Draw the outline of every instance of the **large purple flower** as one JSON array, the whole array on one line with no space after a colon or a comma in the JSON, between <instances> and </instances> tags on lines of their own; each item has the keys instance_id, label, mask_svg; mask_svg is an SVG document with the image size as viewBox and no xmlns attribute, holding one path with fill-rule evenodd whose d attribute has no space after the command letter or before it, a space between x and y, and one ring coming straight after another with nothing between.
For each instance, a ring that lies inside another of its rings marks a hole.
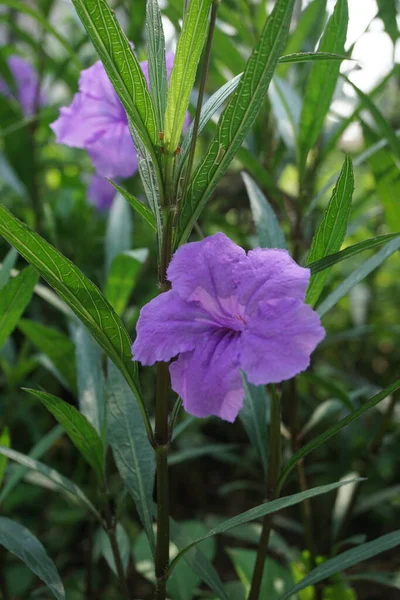
<instances>
[{"instance_id":1,"label":"large purple flower","mask_svg":"<svg viewBox=\"0 0 400 600\"><path fill-rule=\"evenodd\" d=\"M214 415L233 422L242 406L244 392L240 370L246 373L248 380L254 384L278 383L294 376L309 367L311 354L325 334L317 314L304 301L310 275L309 270L298 266L284 250L258 248L247 253L220 232L199 242L186 244L175 253L168 270L168 278L172 285L171 290L158 296L142 308L137 327L137 338L132 348L134 359L147 366L159 361L168 361L179 354L178 359L170 365L172 387L182 397L185 410L198 417Z\"/></svg>"},{"instance_id":2,"label":"large purple flower","mask_svg":"<svg viewBox=\"0 0 400 600\"><path fill-rule=\"evenodd\" d=\"M15 81L16 98L20 104L25 117L31 116L37 109L37 102L41 107L45 102L45 96L41 92L37 100L38 86L38 77L31 63L18 55L11 55L7 60L8 66ZM13 95L7 83L2 79L0 79L0 94L10 97Z\"/></svg>"}]
</instances>

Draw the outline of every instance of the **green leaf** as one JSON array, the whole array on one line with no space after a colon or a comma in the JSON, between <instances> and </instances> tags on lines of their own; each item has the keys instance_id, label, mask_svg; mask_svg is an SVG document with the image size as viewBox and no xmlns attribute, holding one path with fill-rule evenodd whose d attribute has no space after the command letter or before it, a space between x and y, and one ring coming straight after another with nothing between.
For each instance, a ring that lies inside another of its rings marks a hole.
<instances>
[{"instance_id":1,"label":"green leaf","mask_svg":"<svg viewBox=\"0 0 400 600\"><path fill-rule=\"evenodd\" d=\"M346 576L346 581L350 582L355 581L359 581L370 582L381 585L391 587L395 589L400 590L400 582L396 574L392 575L386 572L368 572L366 573L359 573L352 575Z\"/></svg>"},{"instance_id":2,"label":"green leaf","mask_svg":"<svg viewBox=\"0 0 400 600\"><path fill-rule=\"evenodd\" d=\"M75 64L78 69L81 70L82 66L73 48L70 44L67 39L62 36L51 24L48 18L43 14L25 2L21 2L18 0L1 0L1 4L11 9L27 15L38 22L41 27L55 38L61 44Z\"/></svg>"},{"instance_id":3,"label":"green leaf","mask_svg":"<svg viewBox=\"0 0 400 600\"><path fill-rule=\"evenodd\" d=\"M357 503L354 509L354 515L359 515L366 512L369 512L375 508L382 508L382 504L385 502L389 502L394 499L395 504L397 504L400 497L400 484L382 489L381 489L360 499Z\"/></svg>"},{"instance_id":4,"label":"green leaf","mask_svg":"<svg viewBox=\"0 0 400 600\"><path fill-rule=\"evenodd\" d=\"M374 396L360 407L352 412L337 423L305 445L291 457L285 466L280 476L278 484L278 490L281 490L284 483L288 475L298 462L310 453L335 435L345 427L357 419L388 396L400 388L400 379Z\"/></svg>"},{"instance_id":5,"label":"green leaf","mask_svg":"<svg viewBox=\"0 0 400 600\"><path fill-rule=\"evenodd\" d=\"M243 403L243 407L239 414L240 419L253 446L261 462L265 475L267 470L267 418L269 402L269 397L264 386L256 386L248 382L246 376L242 373L243 386L245 391L245 397Z\"/></svg>"},{"instance_id":6,"label":"green leaf","mask_svg":"<svg viewBox=\"0 0 400 600\"><path fill-rule=\"evenodd\" d=\"M183 208L180 218L177 245L184 243L187 239L193 227L215 187L228 168L234 157L255 121L259 111L264 104L266 93L286 40L295 0L278 0L248 61L243 75L235 92L219 120L216 133L203 159L194 174L183 202Z\"/></svg>"},{"instance_id":7,"label":"green leaf","mask_svg":"<svg viewBox=\"0 0 400 600\"><path fill-rule=\"evenodd\" d=\"M100 291L77 267L37 234L7 211L4 207L0 206L0 233L9 243L13 245L24 258L33 265L68 305L87 328L108 356L120 370L134 393L149 435L151 435L151 428L145 408L139 392L137 378L137 365L132 361L131 350L131 341L124 325Z\"/></svg>"},{"instance_id":8,"label":"green leaf","mask_svg":"<svg viewBox=\"0 0 400 600\"><path fill-rule=\"evenodd\" d=\"M148 224L156 232L156 226L155 219L152 212L140 201L123 188L116 183L108 179L108 180L114 187L129 203L135 212L139 214Z\"/></svg>"},{"instance_id":9,"label":"green leaf","mask_svg":"<svg viewBox=\"0 0 400 600\"><path fill-rule=\"evenodd\" d=\"M235 90L239 84L242 74L239 74L225 84L206 101L201 110L199 123L198 136L202 132L204 128L226 100ZM175 177L175 184L177 184L181 177L182 171L188 157L193 136L194 122L192 121L186 133L181 146L181 151L176 160Z\"/></svg>"},{"instance_id":10,"label":"green leaf","mask_svg":"<svg viewBox=\"0 0 400 600\"><path fill-rule=\"evenodd\" d=\"M276 600L280 600L282 594L293 586L293 580L290 571L275 560L269 557L266 559L260 592L260 599ZM241 548L229 548L227 552L233 563L237 574L245 589L248 595L250 590L252 577L257 554L255 551Z\"/></svg>"},{"instance_id":11,"label":"green leaf","mask_svg":"<svg viewBox=\"0 0 400 600\"><path fill-rule=\"evenodd\" d=\"M171 453L168 458L168 464L171 466L192 460L194 460L202 456L213 456L217 459L222 459L224 455L229 454L232 450L237 448L237 445L233 444L205 444L198 447L190 447Z\"/></svg>"},{"instance_id":12,"label":"green leaf","mask_svg":"<svg viewBox=\"0 0 400 600\"><path fill-rule=\"evenodd\" d=\"M11 440L9 430L6 426L2 431L0 435L0 444L1 446L10 447ZM0 486L1 488L2 484L7 465L7 457L3 456L0 456Z\"/></svg>"},{"instance_id":13,"label":"green leaf","mask_svg":"<svg viewBox=\"0 0 400 600\"><path fill-rule=\"evenodd\" d=\"M50 432L43 436L37 444L33 447L28 456L32 458L40 458L52 445L58 441L63 434L63 430L61 426L57 425ZM6 482L3 487L0 494L0 506L7 497L24 477L28 470L24 467L16 467L7 478ZM7 446L6 444L1 443L0 445Z\"/></svg>"},{"instance_id":14,"label":"green leaf","mask_svg":"<svg viewBox=\"0 0 400 600\"><path fill-rule=\"evenodd\" d=\"M28 568L40 578L47 586L55 597L59 600L66 600L65 591L61 580L55 565L49 557L41 543L38 540L29 530L17 523L5 517L0 517L0 544L10 552L14 554L24 562Z\"/></svg>"},{"instance_id":15,"label":"green leaf","mask_svg":"<svg viewBox=\"0 0 400 600\"><path fill-rule=\"evenodd\" d=\"M158 134L153 106L145 78L138 61L133 52L130 45L117 20L115 14L110 8L105 0L72 0L77 13L89 36L120 99L135 130L152 157L154 164L158 164L154 146L158 143Z\"/></svg>"},{"instance_id":16,"label":"green leaf","mask_svg":"<svg viewBox=\"0 0 400 600\"><path fill-rule=\"evenodd\" d=\"M382 138L385 138L392 149L398 160L400 160L400 141L397 136L396 133L389 123L382 114L376 105L367 94L363 92L349 79L345 77L346 82L353 87L365 109L369 111L374 120L376 125L378 128Z\"/></svg>"},{"instance_id":17,"label":"green leaf","mask_svg":"<svg viewBox=\"0 0 400 600\"><path fill-rule=\"evenodd\" d=\"M108 371L108 388L107 419L109 439L113 451L114 459L123 482L134 500L139 515L148 537L153 554L155 550L154 535L152 525L152 500L155 471L155 454L150 444L134 398L130 389L113 364L109 362Z\"/></svg>"},{"instance_id":18,"label":"green leaf","mask_svg":"<svg viewBox=\"0 0 400 600\"><path fill-rule=\"evenodd\" d=\"M87 419L95 429L101 438L105 439L105 380L102 368L102 353L100 347L96 344L86 328L80 322L73 330L73 337L75 342L76 352L75 351L77 374L79 406L80 411Z\"/></svg>"},{"instance_id":19,"label":"green leaf","mask_svg":"<svg viewBox=\"0 0 400 600\"><path fill-rule=\"evenodd\" d=\"M366 250L369 250L387 243L388 242L399 237L400 233L395 233L391 234L388 234L365 240L349 247L337 253L325 257L313 263L307 264L307 267L310 268L312 274L322 271L346 259L356 255Z\"/></svg>"},{"instance_id":20,"label":"green leaf","mask_svg":"<svg viewBox=\"0 0 400 600\"><path fill-rule=\"evenodd\" d=\"M190 96L195 80L198 65L207 35L211 0L191 0L184 18L182 31L179 37L175 57L173 68L171 73L165 117L165 145L168 152L174 153L179 145L186 114L189 104Z\"/></svg>"},{"instance_id":21,"label":"green leaf","mask_svg":"<svg viewBox=\"0 0 400 600\"><path fill-rule=\"evenodd\" d=\"M312 263L329 255L339 251L345 238L351 209L352 197L354 189L354 177L351 158L347 154L337 183L333 191L332 196L326 208L321 222L313 238L310 252L307 259L307 263ZM329 272L325 271L324 272L312 275L307 291L306 298L306 302L314 307L323 289Z\"/></svg>"},{"instance_id":22,"label":"green leaf","mask_svg":"<svg viewBox=\"0 0 400 600\"><path fill-rule=\"evenodd\" d=\"M12 449L0 446L0 454L18 463L29 470L35 471L39 473L53 484L58 491L71 495L85 507L101 522L102 520L100 515L96 509L80 488L70 480L59 473L55 470L32 458L32 456L27 456Z\"/></svg>"},{"instance_id":23,"label":"green leaf","mask_svg":"<svg viewBox=\"0 0 400 600\"><path fill-rule=\"evenodd\" d=\"M132 291L136 283L137 276L146 260L148 256L148 250L144 248L125 252L115 257L111 266L105 288L105 295L117 314L122 315L126 308Z\"/></svg>"},{"instance_id":24,"label":"green leaf","mask_svg":"<svg viewBox=\"0 0 400 600\"><path fill-rule=\"evenodd\" d=\"M320 134L333 97L339 75L340 63L336 60L317 62L312 66L305 92L299 130L299 152L300 170L303 174L308 154L317 141ZM334 11L328 22L318 47L318 52L323 52L343 54L347 32L348 20L348 11L347 0L337 0Z\"/></svg>"},{"instance_id":25,"label":"green leaf","mask_svg":"<svg viewBox=\"0 0 400 600\"><path fill-rule=\"evenodd\" d=\"M358 488L358 484L355 482L338 490L332 514L332 539L337 540L349 511L355 497L356 492ZM359 472L348 472L341 479L346 480L344 479L354 478L359 476Z\"/></svg>"},{"instance_id":26,"label":"green leaf","mask_svg":"<svg viewBox=\"0 0 400 600\"><path fill-rule=\"evenodd\" d=\"M394 45L400 36L399 31L397 24L398 8L398 4L397 0L386 0L378 4L379 8L378 16L383 22L386 30L392 41Z\"/></svg>"},{"instance_id":27,"label":"green leaf","mask_svg":"<svg viewBox=\"0 0 400 600\"><path fill-rule=\"evenodd\" d=\"M246 187L249 198L254 224L255 222L258 237L259 245L264 248L287 248L287 244L277 218L269 202L253 179L246 173L242 171L242 177Z\"/></svg>"},{"instance_id":28,"label":"green leaf","mask_svg":"<svg viewBox=\"0 0 400 600\"><path fill-rule=\"evenodd\" d=\"M115 257L131 248L132 238L132 226L131 213L128 204L122 195L117 194L114 200L108 215L105 243L105 270L108 275L112 264Z\"/></svg>"},{"instance_id":29,"label":"green leaf","mask_svg":"<svg viewBox=\"0 0 400 600\"><path fill-rule=\"evenodd\" d=\"M317 583L335 574L351 567L361 562L399 545L400 543L400 529L374 540L358 546L322 563L310 572L303 580L282 596L281 600L286 600L290 598L295 594L309 586Z\"/></svg>"},{"instance_id":30,"label":"green leaf","mask_svg":"<svg viewBox=\"0 0 400 600\"><path fill-rule=\"evenodd\" d=\"M76 382L75 355L75 347L72 341L66 335L55 329L42 325L34 321L24 319L19 322L19 328L26 337L42 352L50 359L55 368L61 375L69 389L75 394L77 389Z\"/></svg>"},{"instance_id":31,"label":"green leaf","mask_svg":"<svg viewBox=\"0 0 400 600\"><path fill-rule=\"evenodd\" d=\"M207 538L229 530L240 525L278 511L282 509L299 503L309 498L324 494L336 489L349 482L337 482L332 484L321 486L302 492L290 496L284 497L268 502L244 512L218 525L199 538L192 541L189 545L182 549L172 561L167 571L169 575L175 566L185 553Z\"/></svg>"},{"instance_id":32,"label":"green leaf","mask_svg":"<svg viewBox=\"0 0 400 600\"><path fill-rule=\"evenodd\" d=\"M318 314L322 317L327 312L356 285L361 282L364 278L372 272L386 260L390 256L400 248L400 237L397 237L388 243L378 252L364 263L343 281L332 293L327 296L317 309Z\"/></svg>"},{"instance_id":33,"label":"green leaf","mask_svg":"<svg viewBox=\"0 0 400 600\"><path fill-rule=\"evenodd\" d=\"M0 273L0 290L8 283L10 277L11 271L15 265L16 259L18 254L14 248L11 248L4 260L1 266Z\"/></svg>"},{"instance_id":34,"label":"green leaf","mask_svg":"<svg viewBox=\"0 0 400 600\"><path fill-rule=\"evenodd\" d=\"M76 408L57 397L48 393L31 389L23 388L27 392L39 399L42 404L52 413L55 418L63 427L74 445L97 474L100 482L104 482L105 472L105 449L102 441L95 429L86 418Z\"/></svg>"},{"instance_id":35,"label":"green leaf","mask_svg":"<svg viewBox=\"0 0 400 600\"><path fill-rule=\"evenodd\" d=\"M317 406L309 419L304 426L299 436L302 440L311 431L322 423L328 423L333 421L343 409L343 401L335 398L323 402Z\"/></svg>"},{"instance_id":36,"label":"green leaf","mask_svg":"<svg viewBox=\"0 0 400 600\"><path fill-rule=\"evenodd\" d=\"M131 542L129 537L121 523L117 523L116 528L116 540L121 557L124 573L126 574L128 568L131 551ZM98 550L116 576L118 576L118 573L109 537L104 529L100 527L96 541L98 545Z\"/></svg>"},{"instance_id":37,"label":"green leaf","mask_svg":"<svg viewBox=\"0 0 400 600\"><path fill-rule=\"evenodd\" d=\"M334 53L330 52L296 52L298 53L289 54L281 56L278 63L299 63L321 61L336 61L351 60L348 56L341 54Z\"/></svg>"},{"instance_id":38,"label":"green leaf","mask_svg":"<svg viewBox=\"0 0 400 600\"><path fill-rule=\"evenodd\" d=\"M26 268L17 277L9 281L0 291L0 348L2 347L17 325L22 315L30 301L33 294L33 290L38 280L36 272L31 268Z\"/></svg>"},{"instance_id":39,"label":"green leaf","mask_svg":"<svg viewBox=\"0 0 400 600\"><path fill-rule=\"evenodd\" d=\"M302 101L296 90L286 81L276 76L272 80L269 92L271 106L275 116L276 124L281 137L285 144L290 150L295 151L297 147L297 142L300 116L302 107Z\"/></svg>"},{"instance_id":40,"label":"green leaf","mask_svg":"<svg viewBox=\"0 0 400 600\"><path fill-rule=\"evenodd\" d=\"M158 132L164 132L164 117L166 109L167 91L167 77L165 51L165 41L162 20L158 0L147 0L146 13L146 34L148 57L148 69L150 85L150 94L153 102Z\"/></svg>"},{"instance_id":41,"label":"green leaf","mask_svg":"<svg viewBox=\"0 0 400 600\"><path fill-rule=\"evenodd\" d=\"M285 54L291 54L304 48L305 43L313 45L313 40L317 40L320 34L326 12L326 0L313 0L301 13L296 26L289 36L287 44L285 48ZM284 78L291 63L287 63L278 66L278 74Z\"/></svg>"}]
</instances>

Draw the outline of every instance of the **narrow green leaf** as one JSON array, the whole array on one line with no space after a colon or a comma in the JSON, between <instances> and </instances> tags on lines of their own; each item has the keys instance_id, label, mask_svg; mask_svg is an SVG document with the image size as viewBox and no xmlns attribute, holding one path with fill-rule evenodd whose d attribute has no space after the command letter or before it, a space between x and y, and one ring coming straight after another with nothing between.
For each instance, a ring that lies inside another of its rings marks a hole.
<instances>
[{"instance_id":1,"label":"narrow green leaf","mask_svg":"<svg viewBox=\"0 0 400 600\"><path fill-rule=\"evenodd\" d=\"M378 4L379 8L378 16L383 22L386 30L392 41L395 45L400 35L399 30L397 23L398 9L398 4L397 0L387 0Z\"/></svg>"},{"instance_id":2,"label":"narrow green leaf","mask_svg":"<svg viewBox=\"0 0 400 600\"><path fill-rule=\"evenodd\" d=\"M39 399L42 404L51 412L57 421L62 425L72 442L96 473L100 481L104 481L105 471L105 449L102 441L97 432L84 415L79 412L76 408L52 394L32 389L22 388L27 392Z\"/></svg>"},{"instance_id":3,"label":"narrow green leaf","mask_svg":"<svg viewBox=\"0 0 400 600\"><path fill-rule=\"evenodd\" d=\"M256 386L248 382L243 372L242 377L245 393L245 397L243 403L243 407L239 413L239 417L254 448L261 462L265 475L267 471L267 412L269 404L269 398L266 391L265 386Z\"/></svg>"},{"instance_id":4,"label":"narrow green leaf","mask_svg":"<svg viewBox=\"0 0 400 600\"><path fill-rule=\"evenodd\" d=\"M166 109L167 93L167 77L165 53L165 40L160 10L158 0L147 0L146 13L146 34L147 44L150 87L150 94L153 102L158 132L164 132L164 117Z\"/></svg>"},{"instance_id":5,"label":"narrow green leaf","mask_svg":"<svg viewBox=\"0 0 400 600\"><path fill-rule=\"evenodd\" d=\"M110 8L105 0L72 0L77 13L91 40L118 95L127 113L128 117L135 128L143 143L152 156L155 165L158 165L154 147L157 143L158 139L155 116L152 102L145 78L138 61L133 52L130 45L117 20L115 14Z\"/></svg>"},{"instance_id":6,"label":"narrow green leaf","mask_svg":"<svg viewBox=\"0 0 400 600\"><path fill-rule=\"evenodd\" d=\"M155 219L152 212L140 201L123 188L116 183L110 180L108 180L114 187L129 203L135 212L139 214L150 226L156 232L156 226Z\"/></svg>"},{"instance_id":7,"label":"narrow green leaf","mask_svg":"<svg viewBox=\"0 0 400 600\"><path fill-rule=\"evenodd\" d=\"M148 250L144 248L125 252L115 257L111 266L105 288L105 295L117 314L122 315L126 307L133 289L136 283L137 276L148 256Z\"/></svg>"},{"instance_id":8,"label":"narrow green leaf","mask_svg":"<svg viewBox=\"0 0 400 600\"><path fill-rule=\"evenodd\" d=\"M307 264L307 267L310 268L312 274L318 273L346 259L356 255L366 250L369 250L381 246L394 239L400 237L400 233L394 233L375 237L368 240L365 240L334 254L329 255L313 263Z\"/></svg>"},{"instance_id":9,"label":"narrow green leaf","mask_svg":"<svg viewBox=\"0 0 400 600\"><path fill-rule=\"evenodd\" d=\"M22 315L30 301L33 294L33 290L39 278L33 268L26 268L16 278L9 281L0 291L0 349L17 325Z\"/></svg>"},{"instance_id":10,"label":"narrow green leaf","mask_svg":"<svg viewBox=\"0 0 400 600\"><path fill-rule=\"evenodd\" d=\"M254 224L255 222L259 245L264 248L287 248L286 240L280 227L279 222L269 202L253 179L246 173L242 171L242 177L246 187L249 198Z\"/></svg>"},{"instance_id":11,"label":"narrow green leaf","mask_svg":"<svg viewBox=\"0 0 400 600\"><path fill-rule=\"evenodd\" d=\"M242 74L239 74L225 84L206 101L201 110L199 123L198 136L202 132L204 128L216 113L225 101L235 90L239 84ZM175 177L176 184L180 179L183 167L185 164L188 157L193 135L194 122L192 122L189 127L182 142L181 151L176 160Z\"/></svg>"},{"instance_id":12,"label":"narrow green leaf","mask_svg":"<svg viewBox=\"0 0 400 600\"><path fill-rule=\"evenodd\" d=\"M299 438L303 439L311 431L322 423L327 423L332 422L335 418L343 409L343 401L335 398L333 398L323 402L317 406L311 416L302 429Z\"/></svg>"},{"instance_id":13,"label":"narrow green leaf","mask_svg":"<svg viewBox=\"0 0 400 600\"><path fill-rule=\"evenodd\" d=\"M11 440L9 430L6 426L2 431L0 435L0 444L1 446L10 447ZM1 488L4 477L7 465L7 457L3 456L0 456L0 488Z\"/></svg>"},{"instance_id":14,"label":"narrow green leaf","mask_svg":"<svg viewBox=\"0 0 400 600\"><path fill-rule=\"evenodd\" d=\"M321 61L336 61L351 60L348 56L331 52L296 52L298 53L289 54L281 56L278 63L299 63Z\"/></svg>"},{"instance_id":15,"label":"narrow green leaf","mask_svg":"<svg viewBox=\"0 0 400 600\"><path fill-rule=\"evenodd\" d=\"M62 36L51 24L47 17L39 11L28 4L28 3L17 0L1 0L2 5L16 11L27 15L38 22L40 26L55 38L61 44L75 64L78 69L81 70L82 66L73 48L70 44L67 39Z\"/></svg>"},{"instance_id":16,"label":"narrow green leaf","mask_svg":"<svg viewBox=\"0 0 400 600\"><path fill-rule=\"evenodd\" d=\"M24 258L33 265L68 305L87 328L105 352L120 370L133 391L139 406L147 431L151 435L151 429L146 410L139 392L137 378L137 365L132 361L131 352L131 341L124 325L100 291L78 268L41 237L7 211L4 207L0 206L0 233L9 243L13 245Z\"/></svg>"},{"instance_id":17,"label":"narrow green leaf","mask_svg":"<svg viewBox=\"0 0 400 600\"><path fill-rule=\"evenodd\" d=\"M61 375L70 390L75 394L77 389L76 382L75 355L75 348L73 342L63 333L55 329L43 325L35 321L24 319L19 322L19 328L26 337L42 352L49 358L55 368Z\"/></svg>"},{"instance_id":18,"label":"narrow green leaf","mask_svg":"<svg viewBox=\"0 0 400 600\"><path fill-rule=\"evenodd\" d=\"M255 121L259 111L265 101L265 96L274 71L286 41L295 0L278 0L270 16L267 20L259 41L256 45L251 56L248 61L243 75L235 92L219 120L216 133L203 159L196 170L190 184L183 203L183 208L180 218L177 245L184 243L187 239L194 225L215 187L228 168L234 157Z\"/></svg>"},{"instance_id":19,"label":"narrow green leaf","mask_svg":"<svg viewBox=\"0 0 400 600\"><path fill-rule=\"evenodd\" d=\"M353 191L354 191L354 177L351 158L347 154L337 183L333 191L332 196L326 208L321 222L313 238L310 252L307 259L307 263L312 263L329 255L339 251L346 235L350 215ZM307 291L306 298L306 302L314 307L323 289L329 272L325 271L312 275Z\"/></svg>"},{"instance_id":20,"label":"narrow green leaf","mask_svg":"<svg viewBox=\"0 0 400 600\"><path fill-rule=\"evenodd\" d=\"M95 343L85 326L80 323L73 330L73 336L75 343L75 354L77 374L79 407L80 411L87 419L95 429L101 438L105 439L105 380L102 368L102 353L99 345Z\"/></svg>"},{"instance_id":21,"label":"narrow green leaf","mask_svg":"<svg viewBox=\"0 0 400 600\"><path fill-rule=\"evenodd\" d=\"M321 317L327 312L356 285L361 282L364 278L372 272L386 260L390 256L400 248L400 237L397 237L386 244L383 248L354 271L330 294L326 297L322 303L318 306L317 311Z\"/></svg>"},{"instance_id":22,"label":"narrow green leaf","mask_svg":"<svg viewBox=\"0 0 400 600\"><path fill-rule=\"evenodd\" d=\"M109 439L113 451L114 459L121 477L126 487L133 499L148 537L153 554L155 550L154 534L152 526L152 500L155 471L155 454L150 444L134 398L130 389L113 364L109 361L108 372L108 388L107 419Z\"/></svg>"},{"instance_id":23,"label":"narrow green leaf","mask_svg":"<svg viewBox=\"0 0 400 600\"><path fill-rule=\"evenodd\" d=\"M117 523L116 530L116 539L121 558L124 573L126 574L128 568L131 551L131 542L129 537L121 523ZM96 540L98 544L98 550L104 558L112 571L118 578L118 573L109 537L104 529L100 528L98 532L98 536Z\"/></svg>"},{"instance_id":24,"label":"narrow green leaf","mask_svg":"<svg viewBox=\"0 0 400 600\"><path fill-rule=\"evenodd\" d=\"M174 153L179 144L184 124L186 112L189 105L190 96L195 80L198 65L207 35L211 0L191 0L184 18L183 27L178 41L173 68L171 73L165 118L165 145L168 152Z\"/></svg>"},{"instance_id":25,"label":"narrow green leaf","mask_svg":"<svg viewBox=\"0 0 400 600\"><path fill-rule=\"evenodd\" d=\"M290 570L268 556L265 563L264 574L262 580L259 599L280 600L282 594L293 586L293 579ZM242 548L229 548L227 552L233 563L237 574L245 589L248 595L250 590L252 577L257 555L256 551Z\"/></svg>"},{"instance_id":26,"label":"narrow green leaf","mask_svg":"<svg viewBox=\"0 0 400 600\"><path fill-rule=\"evenodd\" d=\"M16 259L18 254L14 248L11 248L4 260L1 266L0 271L0 289L4 287L8 282L10 277L11 271L15 265Z\"/></svg>"},{"instance_id":27,"label":"narrow green leaf","mask_svg":"<svg viewBox=\"0 0 400 600\"><path fill-rule=\"evenodd\" d=\"M29 456L23 454L12 449L0 446L0 454L18 463L29 470L35 471L39 473L53 484L58 491L71 495L85 507L101 522L102 520L100 515L96 509L80 488L70 480L59 473L56 470L49 467Z\"/></svg>"},{"instance_id":28,"label":"narrow green leaf","mask_svg":"<svg viewBox=\"0 0 400 600\"><path fill-rule=\"evenodd\" d=\"M324 580L330 576L349 568L361 562L397 546L400 544L400 529L374 540L358 546L322 563L314 569L303 579L288 592L283 595L281 600L286 600L290 598L295 594L309 586Z\"/></svg>"},{"instance_id":29,"label":"narrow green leaf","mask_svg":"<svg viewBox=\"0 0 400 600\"><path fill-rule=\"evenodd\" d=\"M340 62L336 60L317 62L312 66L305 92L299 132L299 149L300 171L304 171L308 154L315 144L322 130L324 122L332 100L339 74ZM343 54L347 32L348 20L348 11L347 0L337 0L334 11L328 22L318 47L318 52L323 52Z\"/></svg>"},{"instance_id":30,"label":"narrow green leaf","mask_svg":"<svg viewBox=\"0 0 400 600\"><path fill-rule=\"evenodd\" d=\"M287 147L294 152L296 152L300 117L302 106L302 101L297 91L286 81L276 76L272 80L269 92L272 108L275 118L277 127L281 137Z\"/></svg>"},{"instance_id":31,"label":"narrow green leaf","mask_svg":"<svg viewBox=\"0 0 400 600\"><path fill-rule=\"evenodd\" d=\"M122 195L117 194L114 200L108 215L105 242L105 269L108 274L115 257L131 248L132 240L132 226L131 213L127 202Z\"/></svg>"},{"instance_id":32,"label":"narrow green leaf","mask_svg":"<svg viewBox=\"0 0 400 600\"><path fill-rule=\"evenodd\" d=\"M347 486L339 489L336 496L334 507L332 513L332 538L334 541L338 539L342 527L355 497L355 494L358 488L357 481ZM359 472L348 472L341 479L346 480L344 479L354 478L359 476Z\"/></svg>"},{"instance_id":33,"label":"narrow green leaf","mask_svg":"<svg viewBox=\"0 0 400 600\"><path fill-rule=\"evenodd\" d=\"M349 482L338 482L318 487L289 496L270 501L240 514L218 525L199 538L192 541L189 545L182 549L172 561L166 573L170 574L175 566L185 553L207 538L229 530L237 526L278 511L282 509L299 503L307 499L323 494L327 493L349 483Z\"/></svg>"},{"instance_id":34,"label":"narrow green leaf","mask_svg":"<svg viewBox=\"0 0 400 600\"><path fill-rule=\"evenodd\" d=\"M5 549L14 554L24 562L28 568L40 578L44 582L55 597L59 600L66 600L65 591L61 580L55 565L47 554L45 549L35 536L27 529L19 524L5 517L0 517L0 543Z\"/></svg>"},{"instance_id":35,"label":"narrow green leaf","mask_svg":"<svg viewBox=\"0 0 400 600\"><path fill-rule=\"evenodd\" d=\"M306 44L313 46L316 42L321 32L326 12L326 0L313 0L301 13L297 24L293 31L290 33L287 44L284 50L285 54L291 54L302 50ZM284 78L291 64L287 63L278 66L278 74Z\"/></svg>"},{"instance_id":36,"label":"narrow green leaf","mask_svg":"<svg viewBox=\"0 0 400 600\"><path fill-rule=\"evenodd\" d=\"M195 446L182 449L171 453L168 458L168 464L171 466L199 458L203 456L213 456L217 459L223 459L224 455L229 454L233 449L237 449L237 444L205 444L198 447Z\"/></svg>"},{"instance_id":37,"label":"narrow green leaf","mask_svg":"<svg viewBox=\"0 0 400 600\"><path fill-rule=\"evenodd\" d=\"M29 453L28 457L38 459L52 446L63 436L63 430L61 426L57 424L50 432L43 436L40 440L32 449ZM22 466L15 468L7 479L0 493L0 506L7 497L24 477L28 470L28 469ZM6 444L1 443L2 446L6 446Z\"/></svg>"},{"instance_id":38,"label":"narrow green leaf","mask_svg":"<svg viewBox=\"0 0 400 600\"><path fill-rule=\"evenodd\" d=\"M359 408L342 419L337 423L302 447L301 449L292 456L285 466L280 476L278 484L278 490L280 490L288 475L298 462L310 453L335 435L345 427L364 414L371 408L375 406L388 396L400 388L400 379L395 382L374 396Z\"/></svg>"}]
</instances>

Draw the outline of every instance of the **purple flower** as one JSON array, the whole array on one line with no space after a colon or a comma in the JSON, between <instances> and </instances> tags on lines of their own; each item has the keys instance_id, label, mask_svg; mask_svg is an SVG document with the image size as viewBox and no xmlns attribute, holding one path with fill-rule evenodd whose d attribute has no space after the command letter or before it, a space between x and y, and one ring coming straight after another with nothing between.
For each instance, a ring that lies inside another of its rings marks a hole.
<instances>
[{"instance_id":1,"label":"purple flower","mask_svg":"<svg viewBox=\"0 0 400 600\"><path fill-rule=\"evenodd\" d=\"M120 177L125 178L132 176L137 170L137 156L130 133L126 113L111 83L101 62L97 61L93 66L81 72L79 83L79 91L74 97L70 106L61 108L59 118L50 126L56 135L56 142L72 147L86 149L98 174L110 178ZM172 68L174 57L173 53L167 53L166 58L168 75ZM148 62L140 63L148 84Z\"/></svg>"},{"instance_id":2,"label":"purple flower","mask_svg":"<svg viewBox=\"0 0 400 600\"><path fill-rule=\"evenodd\" d=\"M113 200L116 194L116 190L109 181L103 177L95 174L93 174L87 192L89 202L100 211L106 211L111 207Z\"/></svg>"},{"instance_id":3,"label":"purple flower","mask_svg":"<svg viewBox=\"0 0 400 600\"><path fill-rule=\"evenodd\" d=\"M37 107L38 77L31 63L18 55L12 55L7 59L7 63L15 81L16 94L16 98L20 104L25 117L31 116L36 111ZM11 98L13 95L7 83L2 78L0 81L0 94ZM45 103L45 98L43 94L40 94L39 101L40 106Z\"/></svg>"},{"instance_id":4,"label":"purple flower","mask_svg":"<svg viewBox=\"0 0 400 600\"><path fill-rule=\"evenodd\" d=\"M201 241L184 245L175 253L168 270L168 278L172 285L171 290L158 296L142 308L137 327L137 338L132 348L134 359L145 365L151 365L157 361L168 361L179 354L178 359L170 365L172 387L182 398L186 411L198 417L216 415L228 421L234 421L242 405L244 394L240 370L246 373L248 380L255 385L280 382L296 375L309 366L311 354L325 334L317 314L304 301L311 271L297 265L285 250L258 248L247 253L222 234L218 233Z\"/></svg>"}]
</instances>

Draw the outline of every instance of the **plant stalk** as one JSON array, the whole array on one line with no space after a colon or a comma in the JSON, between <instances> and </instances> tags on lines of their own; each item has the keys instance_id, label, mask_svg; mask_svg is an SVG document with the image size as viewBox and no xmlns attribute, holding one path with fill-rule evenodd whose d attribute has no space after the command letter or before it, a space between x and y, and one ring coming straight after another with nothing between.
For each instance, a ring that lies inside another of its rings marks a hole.
<instances>
[{"instance_id":1,"label":"plant stalk","mask_svg":"<svg viewBox=\"0 0 400 600\"><path fill-rule=\"evenodd\" d=\"M276 498L276 488L278 481L281 468L281 415L280 398L273 384L270 387L271 398L270 419L268 434L268 441L269 453L266 488L266 500L269 501ZM272 523L272 515L266 515L263 520L262 531L253 574L248 600L258 600L259 598L262 581L267 554Z\"/></svg>"},{"instance_id":2,"label":"plant stalk","mask_svg":"<svg viewBox=\"0 0 400 600\"><path fill-rule=\"evenodd\" d=\"M117 541L116 530L117 522L110 507L108 490L106 488L104 492L106 498L105 507L105 519L104 528L108 536L110 543L112 552L116 567L121 590L123 597L127 600L131 599L124 571L122 560Z\"/></svg>"}]
</instances>

